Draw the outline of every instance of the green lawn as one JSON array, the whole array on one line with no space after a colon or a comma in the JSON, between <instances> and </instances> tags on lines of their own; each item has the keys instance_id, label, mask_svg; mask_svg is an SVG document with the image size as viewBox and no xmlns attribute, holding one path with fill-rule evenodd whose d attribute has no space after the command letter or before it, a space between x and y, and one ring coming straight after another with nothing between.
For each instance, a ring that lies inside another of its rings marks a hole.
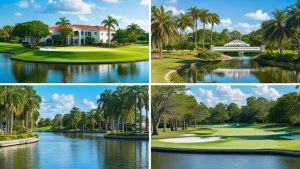
<instances>
[{"instance_id":1,"label":"green lawn","mask_svg":"<svg viewBox=\"0 0 300 169\"><path fill-rule=\"evenodd\" d=\"M80 46L58 47L51 51L42 51L37 49L25 48L18 44L4 43L0 43L0 52L10 52L16 54L11 58L24 61L40 62L63 63L111 63L126 62L135 61L148 60L149 50L148 46L142 45L133 45L114 48L107 48L87 46Z\"/></svg>"},{"instance_id":2,"label":"green lawn","mask_svg":"<svg viewBox=\"0 0 300 169\"><path fill-rule=\"evenodd\" d=\"M285 135L300 135L300 128L293 128L286 126L279 126L268 124L270 125L242 125L238 127L236 125L226 126L221 126L215 125L191 127L187 130L183 131L182 130L174 132L168 131L164 134L161 129L158 136L152 136L152 147L158 147L181 148L206 149L270 149L291 150L295 150L300 151L300 140L291 140L279 137ZM217 141L212 142L200 143L175 143L163 142L159 139L170 138L181 138L183 134L197 134L191 137L195 137L224 136L225 139ZM287 131L289 134L280 134L282 135L272 133L272 131Z\"/></svg>"},{"instance_id":3,"label":"green lawn","mask_svg":"<svg viewBox=\"0 0 300 169\"><path fill-rule=\"evenodd\" d=\"M158 59L152 58L151 62L152 68L151 70L152 74L151 73L152 78L152 82L157 83L161 83L165 82L164 79L165 74L172 70L173 70L177 67L188 64L194 63L200 60L202 60L192 55L186 55L189 54L189 51L184 51L184 53L183 57L181 51L176 51L176 53L165 53L163 54L163 58ZM195 52L191 52L194 53L195 55Z\"/></svg>"}]
</instances>

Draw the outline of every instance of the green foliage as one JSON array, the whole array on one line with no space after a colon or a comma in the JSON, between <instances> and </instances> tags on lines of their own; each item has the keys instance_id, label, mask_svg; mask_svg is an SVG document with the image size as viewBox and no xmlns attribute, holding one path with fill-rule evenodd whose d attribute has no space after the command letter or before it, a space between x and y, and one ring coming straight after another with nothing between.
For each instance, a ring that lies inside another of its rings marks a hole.
<instances>
[{"instance_id":1,"label":"green foliage","mask_svg":"<svg viewBox=\"0 0 300 169\"><path fill-rule=\"evenodd\" d=\"M261 59L270 60L281 62L297 62L297 58L298 59L294 54L280 54L268 52L264 53L261 53L259 56Z\"/></svg>"},{"instance_id":2,"label":"green foliage","mask_svg":"<svg viewBox=\"0 0 300 169\"><path fill-rule=\"evenodd\" d=\"M85 40L85 41L87 45L91 45L95 44L95 38L90 37L86 37Z\"/></svg>"},{"instance_id":3,"label":"green foliage","mask_svg":"<svg viewBox=\"0 0 300 169\"><path fill-rule=\"evenodd\" d=\"M184 81L180 75L178 73L174 72L175 73L171 73L169 76L170 82L175 83L183 83Z\"/></svg>"},{"instance_id":4,"label":"green foliage","mask_svg":"<svg viewBox=\"0 0 300 169\"><path fill-rule=\"evenodd\" d=\"M207 59L220 59L220 58L222 54L219 52L212 51L206 50L203 50L199 51L199 52L197 56L198 58Z\"/></svg>"}]
</instances>

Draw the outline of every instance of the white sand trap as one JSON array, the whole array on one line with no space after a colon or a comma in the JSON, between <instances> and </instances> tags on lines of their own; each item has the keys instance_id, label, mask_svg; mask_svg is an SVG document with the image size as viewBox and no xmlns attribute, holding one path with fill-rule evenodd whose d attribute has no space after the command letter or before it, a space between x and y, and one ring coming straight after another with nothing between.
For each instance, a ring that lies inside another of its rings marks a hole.
<instances>
[{"instance_id":1,"label":"white sand trap","mask_svg":"<svg viewBox=\"0 0 300 169\"><path fill-rule=\"evenodd\" d=\"M43 47L45 48L41 48L38 50L43 51L55 51L56 49L56 47Z\"/></svg>"},{"instance_id":2,"label":"white sand trap","mask_svg":"<svg viewBox=\"0 0 300 169\"><path fill-rule=\"evenodd\" d=\"M294 135L290 136L280 136L283 138L294 140L300 140L300 135Z\"/></svg>"},{"instance_id":3,"label":"white sand trap","mask_svg":"<svg viewBox=\"0 0 300 169\"><path fill-rule=\"evenodd\" d=\"M195 136L197 134L185 134L183 135L180 136L188 137Z\"/></svg>"},{"instance_id":4,"label":"white sand trap","mask_svg":"<svg viewBox=\"0 0 300 169\"><path fill-rule=\"evenodd\" d=\"M177 138L163 139L159 140L162 142L177 143L196 143L207 142L211 142L221 140L223 139L220 137L186 137L184 138Z\"/></svg>"},{"instance_id":5,"label":"white sand trap","mask_svg":"<svg viewBox=\"0 0 300 169\"><path fill-rule=\"evenodd\" d=\"M274 135L288 134L288 132L286 131L271 131L271 134Z\"/></svg>"}]
</instances>

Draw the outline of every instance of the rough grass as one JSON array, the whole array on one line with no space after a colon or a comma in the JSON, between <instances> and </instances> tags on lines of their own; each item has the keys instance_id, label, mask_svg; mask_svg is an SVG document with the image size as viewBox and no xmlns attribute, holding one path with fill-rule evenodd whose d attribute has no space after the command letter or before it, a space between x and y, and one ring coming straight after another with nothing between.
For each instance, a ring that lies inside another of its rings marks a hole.
<instances>
[{"instance_id":1,"label":"rough grass","mask_svg":"<svg viewBox=\"0 0 300 169\"><path fill-rule=\"evenodd\" d=\"M60 47L56 48L56 51L41 51L37 49L25 48L18 44L4 43L0 43L0 52L8 52L16 54L11 58L14 59L24 61L40 62L63 63L110 63L129 62L134 61L149 60L148 54L149 48L144 45L133 45L114 48L106 48L86 46L80 46Z\"/></svg>"},{"instance_id":2,"label":"rough grass","mask_svg":"<svg viewBox=\"0 0 300 169\"><path fill-rule=\"evenodd\" d=\"M161 129L158 136L152 136L152 147L158 147L181 148L204 149L266 149L287 150L291 150L300 151L300 140L290 140L282 138L279 136L288 135L296 135L300 134L300 128L292 128L288 126L282 126L266 124L267 125L243 125L238 127L236 126L219 126L215 125L205 126L190 127L189 129L184 131L180 130L176 132L172 132L168 130L166 133L163 133ZM219 136L224 136L226 139L218 141L202 143L171 143L161 142L160 139L165 138L174 138L183 137L182 134L196 134L200 137ZM288 134L276 135L272 134L272 131L288 131Z\"/></svg>"}]
</instances>

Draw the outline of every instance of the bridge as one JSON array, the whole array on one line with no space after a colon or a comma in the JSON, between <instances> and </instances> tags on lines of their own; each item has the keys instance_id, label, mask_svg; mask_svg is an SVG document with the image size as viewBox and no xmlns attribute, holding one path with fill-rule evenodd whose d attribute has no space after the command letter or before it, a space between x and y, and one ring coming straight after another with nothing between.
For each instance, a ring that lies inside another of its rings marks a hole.
<instances>
[{"instance_id":1,"label":"bridge","mask_svg":"<svg viewBox=\"0 0 300 169\"><path fill-rule=\"evenodd\" d=\"M259 47L252 47L248 44L240 40L235 40L228 43L223 46L217 46L211 45L211 51L224 52L236 52L234 51L241 52L259 52L264 53L265 51L265 47L266 46L262 45Z\"/></svg>"}]
</instances>

